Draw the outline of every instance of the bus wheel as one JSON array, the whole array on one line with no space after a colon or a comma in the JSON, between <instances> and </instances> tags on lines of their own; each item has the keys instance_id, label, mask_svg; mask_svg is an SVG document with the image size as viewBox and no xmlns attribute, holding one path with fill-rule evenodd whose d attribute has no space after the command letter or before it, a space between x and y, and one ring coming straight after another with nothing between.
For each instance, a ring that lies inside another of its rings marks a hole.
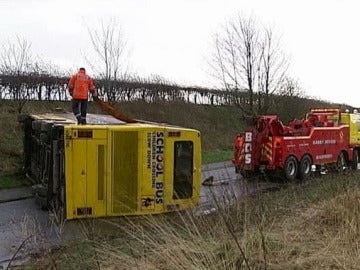
<instances>
[{"instance_id":1,"label":"bus wheel","mask_svg":"<svg viewBox=\"0 0 360 270\"><path fill-rule=\"evenodd\" d=\"M294 181L296 178L298 171L298 164L297 159L293 156L288 156L285 162L284 169L285 178L290 181Z\"/></svg>"},{"instance_id":2,"label":"bus wheel","mask_svg":"<svg viewBox=\"0 0 360 270\"><path fill-rule=\"evenodd\" d=\"M309 155L304 155L306 156L303 156L300 162L299 169L299 178L300 180L304 180L308 178L311 174L312 159L311 158Z\"/></svg>"}]
</instances>

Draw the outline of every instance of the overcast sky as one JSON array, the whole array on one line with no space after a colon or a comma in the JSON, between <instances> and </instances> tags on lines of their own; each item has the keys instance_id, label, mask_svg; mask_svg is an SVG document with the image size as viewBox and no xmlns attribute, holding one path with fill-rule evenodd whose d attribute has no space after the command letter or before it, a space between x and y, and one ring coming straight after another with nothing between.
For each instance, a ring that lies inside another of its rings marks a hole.
<instances>
[{"instance_id":1,"label":"overcast sky","mask_svg":"<svg viewBox=\"0 0 360 270\"><path fill-rule=\"evenodd\" d=\"M212 44L212 35L219 31L224 23L240 14L251 15L265 25L271 25L276 33L282 36L282 47L289 56L291 64L291 76L299 80L307 95L335 102L349 104L360 108L360 91L358 82L360 57L360 8L356 0L150 0L63 0L59 1L55 0L0 0L0 45L19 36L32 43L31 51L45 60L65 68L71 68L75 72L78 67L86 65L83 56L92 50L86 26L98 27L101 20L115 18L121 26L131 52L129 59L131 71L143 77L156 74L181 85L213 86L213 80L209 75L208 61Z\"/></svg>"}]
</instances>

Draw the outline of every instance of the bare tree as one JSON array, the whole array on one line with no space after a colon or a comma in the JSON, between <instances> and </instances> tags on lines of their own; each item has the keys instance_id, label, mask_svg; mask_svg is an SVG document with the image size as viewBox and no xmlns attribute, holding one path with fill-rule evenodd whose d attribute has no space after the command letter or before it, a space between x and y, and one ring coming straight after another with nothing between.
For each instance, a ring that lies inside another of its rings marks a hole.
<instances>
[{"instance_id":1,"label":"bare tree","mask_svg":"<svg viewBox=\"0 0 360 270\"><path fill-rule=\"evenodd\" d=\"M249 96L248 104L240 104L241 109L247 113L253 114L253 98L256 70L259 61L258 40L259 34L255 27L255 22L252 18L246 19L239 16L236 20L233 20L223 27L223 32L215 36L215 51L210 65L214 72L215 77L221 81L225 89L233 91L246 90Z\"/></svg>"},{"instance_id":2,"label":"bare tree","mask_svg":"<svg viewBox=\"0 0 360 270\"><path fill-rule=\"evenodd\" d=\"M29 69L29 68L32 63L31 44L26 40L17 36L15 42L8 41L7 43L2 45L1 50L0 56L1 54L0 63L0 70L2 74L13 75L20 75L26 73Z\"/></svg>"},{"instance_id":3,"label":"bare tree","mask_svg":"<svg viewBox=\"0 0 360 270\"><path fill-rule=\"evenodd\" d=\"M273 110L282 115L284 119L291 120L295 115L300 116L310 108L314 106L313 100L308 99L304 92L299 83L296 79L289 77L284 77L277 95L274 99L275 99L273 106Z\"/></svg>"},{"instance_id":4,"label":"bare tree","mask_svg":"<svg viewBox=\"0 0 360 270\"><path fill-rule=\"evenodd\" d=\"M259 97L263 95L263 99L260 99L258 103L258 111L265 114L268 113L269 108L270 104L270 95L274 93L278 93L282 87L285 80L283 79L286 77L289 64L288 59L281 50L280 41L279 39L275 38L272 29L268 28L264 30L264 35L260 44L260 59L258 75L258 84Z\"/></svg>"},{"instance_id":5,"label":"bare tree","mask_svg":"<svg viewBox=\"0 0 360 270\"><path fill-rule=\"evenodd\" d=\"M284 76L280 85L279 89L278 94L282 96L295 97L304 98L306 97L305 93L297 80L288 76Z\"/></svg>"},{"instance_id":6,"label":"bare tree","mask_svg":"<svg viewBox=\"0 0 360 270\"><path fill-rule=\"evenodd\" d=\"M13 76L14 80L12 84L8 85L7 89L4 91L8 91L9 97L14 100L18 101L18 112L20 113L27 100L29 96L29 91L26 87L22 80L23 76L29 73L32 67L33 61L33 57L31 51L31 43L24 39L17 36L15 42L9 41L5 44L2 45L0 55L0 71L2 75Z\"/></svg>"},{"instance_id":7,"label":"bare tree","mask_svg":"<svg viewBox=\"0 0 360 270\"><path fill-rule=\"evenodd\" d=\"M216 78L221 82L226 90L237 91L245 91L249 94L246 102L239 106L245 113L252 114L256 113L254 105L256 101L258 105L258 112L263 113L268 111L269 105L269 95L276 92L282 80L286 73L288 65L286 58L280 51L279 40L275 40L272 30L257 27L257 22L253 17L246 18L239 15L236 19L230 21L224 26L223 31L215 36L215 48L210 65ZM256 93L258 100L254 99Z\"/></svg>"},{"instance_id":8,"label":"bare tree","mask_svg":"<svg viewBox=\"0 0 360 270\"><path fill-rule=\"evenodd\" d=\"M60 101L66 93L64 89L65 86L62 82L61 78L64 74L58 70L60 69L52 64L44 61L38 57L33 55L31 51L31 43L24 38L16 37L15 41L9 41L1 46L0 57L0 68L1 82L2 84L0 89L1 93L0 97L9 98L17 101L18 109L19 114L28 99L44 100L43 99L49 100L53 99L57 94Z\"/></svg>"},{"instance_id":9,"label":"bare tree","mask_svg":"<svg viewBox=\"0 0 360 270\"><path fill-rule=\"evenodd\" d=\"M238 43L235 45L238 50L240 63L240 69L245 76L245 81L249 94L249 104L251 113L254 113L253 108L253 99L254 87L256 76L256 69L259 63L257 62L259 61L258 42L259 34L255 26L255 22L252 18L248 19L244 19L239 17L236 23L231 23L231 27L235 33L237 38Z\"/></svg>"},{"instance_id":10,"label":"bare tree","mask_svg":"<svg viewBox=\"0 0 360 270\"><path fill-rule=\"evenodd\" d=\"M114 19L110 19L107 23L101 22L101 27L97 30L87 29L95 52L97 57L97 61L90 61L88 58L87 61L92 68L98 73L101 79L106 81L106 85L103 90L109 101L116 101L117 97L117 91L114 87L114 82L120 79L124 79L128 76L127 69L127 43L123 35L122 29Z\"/></svg>"}]
</instances>

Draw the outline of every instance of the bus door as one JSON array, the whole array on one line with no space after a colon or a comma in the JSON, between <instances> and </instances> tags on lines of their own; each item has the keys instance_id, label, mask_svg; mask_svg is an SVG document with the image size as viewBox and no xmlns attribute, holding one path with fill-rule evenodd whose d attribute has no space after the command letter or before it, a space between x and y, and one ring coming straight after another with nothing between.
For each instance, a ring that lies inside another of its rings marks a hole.
<instances>
[{"instance_id":1,"label":"bus door","mask_svg":"<svg viewBox=\"0 0 360 270\"><path fill-rule=\"evenodd\" d=\"M166 206L167 210L174 210L173 208L183 209L191 207L198 201L200 192L201 178L201 160L200 135L198 131L190 130L170 130L166 132L165 157L165 186L166 190L165 194Z\"/></svg>"},{"instance_id":2,"label":"bus door","mask_svg":"<svg viewBox=\"0 0 360 270\"><path fill-rule=\"evenodd\" d=\"M93 217L106 216L106 153L107 137L105 129L85 129L81 128L67 130L66 149L66 192L67 214L67 218Z\"/></svg>"}]
</instances>

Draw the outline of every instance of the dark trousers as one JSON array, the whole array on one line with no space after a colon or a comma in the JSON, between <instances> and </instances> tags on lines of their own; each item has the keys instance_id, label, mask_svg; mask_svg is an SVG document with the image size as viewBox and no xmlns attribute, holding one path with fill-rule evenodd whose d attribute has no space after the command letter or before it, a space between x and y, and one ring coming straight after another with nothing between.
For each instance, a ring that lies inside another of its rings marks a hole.
<instances>
[{"instance_id":1,"label":"dark trousers","mask_svg":"<svg viewBox=\"0 0 360 270\"><path fill-rule=\"evenodd\" d=\"M77 119L78 124L86 124L87 105L87 99L73 99L72 102L72 110L74 114Z\"/></svg>"}]
</instances>

